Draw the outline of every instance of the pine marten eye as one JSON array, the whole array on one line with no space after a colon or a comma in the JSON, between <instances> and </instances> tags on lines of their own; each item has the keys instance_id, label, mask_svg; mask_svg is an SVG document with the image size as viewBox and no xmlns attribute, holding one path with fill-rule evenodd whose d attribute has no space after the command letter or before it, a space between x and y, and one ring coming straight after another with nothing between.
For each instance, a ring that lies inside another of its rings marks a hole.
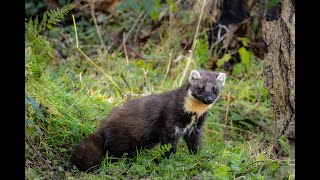
<instances>
[{"instance_id":1,"label":"pine marten eye","mask_svg":"<svg viewBox=\"0 0 320 180\"><path fill-rule=\"evenodd\" d=\"M197 87L198 94L199 93L203 93L204 89L204 87Z\"/></svg>"},{"instance_id":2,"label":"pine marten eye","mask_svg":"<svg viewBox=\"0 0 320 180\"><path fill-rule=\"evenodd\" d=\"M217 90L214 86L213 88L213 93L216 94L217 94Z\"/></svg>"}]
</instances>

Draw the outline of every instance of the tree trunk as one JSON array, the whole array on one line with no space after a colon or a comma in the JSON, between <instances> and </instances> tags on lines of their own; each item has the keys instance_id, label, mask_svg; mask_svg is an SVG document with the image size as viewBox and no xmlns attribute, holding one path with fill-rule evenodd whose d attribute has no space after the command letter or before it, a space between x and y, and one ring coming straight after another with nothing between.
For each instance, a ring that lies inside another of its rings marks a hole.
<instances>
[{"instance_id":1,"label":"tree trunk","mask_svg":"<svg viewBox=\"0 0 320 180\"><path fill-rule=\"evenodd\" d=\"M262 28L263 38L266 44L267 52L265 56L266 64L264 69L265 85L270 92L270 96L275 113L274 119L276 123L275 135L277 137L284 135L289 139L290 149L290 154L291 158L294 158L295 129L295 4L294 0L284 0L279 5L267 12L267 14L262 24Z\"/></svg>"}]
</instances>

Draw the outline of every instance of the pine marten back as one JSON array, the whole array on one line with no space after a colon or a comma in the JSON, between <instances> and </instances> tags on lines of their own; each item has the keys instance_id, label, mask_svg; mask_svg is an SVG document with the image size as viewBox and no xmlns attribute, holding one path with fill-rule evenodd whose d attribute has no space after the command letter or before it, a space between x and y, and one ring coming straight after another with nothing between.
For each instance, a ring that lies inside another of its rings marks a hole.
<instances>
[{"instance_id":1,"label":"pine marten back","mask_svg":"<svg viewBox=\"0 0 320 180\"><path fill-rule=\"evenodd\" d=\"M96 131L82 140L75 148L72 152L70 158L70 163L76 166L79 170L86 171L94 166L99 165L107 151L109 156L120 157L125 153L130 157L134 157L137 153L137 149L148 149L154 147L157 143L161 145L170 143L173 147L164 155L167 157L176 152L176 147L179 139L183 137L187 144L188 148L191 153L196 153L201 144L201 129L207 116L207 112L211 105L217 100L224 85L226 77L225 73L219 73L210 71L198 70L192 70L187 82L178 89L168 92L160 94L154 94L144 97L126 102L122 105L113 109L106 119L102 121L100 125Z\"/></svg>"}]
</instances>

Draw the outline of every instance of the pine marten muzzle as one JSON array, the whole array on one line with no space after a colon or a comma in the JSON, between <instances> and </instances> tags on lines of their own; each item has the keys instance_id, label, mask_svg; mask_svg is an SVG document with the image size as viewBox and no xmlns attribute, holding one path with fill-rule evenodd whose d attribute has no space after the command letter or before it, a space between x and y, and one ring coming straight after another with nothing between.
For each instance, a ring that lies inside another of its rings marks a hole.
<instances>
[{"instance_id":1,"label":"pine marten muzzle","mask_svg":"<svg viewBox=\"0 0 320 180\"><path fill-rule=\"evenodd\" d=\"M169 92L158 94L154 94L141 98L128 101L122 105L113 109L110 113L107 118L103 120L95 132L83 139L75 148L71 153L70 160L70 164L76 166L79 170L86 171L92 167L100 164L107 152L109 156L121 157L125 152L129 158L137 155L137 150L151 148L158 144L162 145L171 143L172 147L165 155L167 157L176 152L176 148L178 141L181 137L186 141L188 148L191 153L197 152L201 145L201 130L207 116L207 112L211 105L217 100L224 85L226 77L225 73L220 73L211 71L197 70L192 70L188 79L180 88Z\"/></svg>"}]
</instances>

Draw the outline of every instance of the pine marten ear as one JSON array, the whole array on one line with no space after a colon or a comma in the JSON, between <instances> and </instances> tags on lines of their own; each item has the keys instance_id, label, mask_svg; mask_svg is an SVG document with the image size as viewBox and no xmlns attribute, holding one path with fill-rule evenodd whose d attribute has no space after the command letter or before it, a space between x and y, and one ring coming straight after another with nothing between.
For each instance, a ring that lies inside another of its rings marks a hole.
<instances>
[{"instance_id":1,"label":"pine marten ear","mask_svg":"<svg viewBox=\"0 0 320 180\"><path fill-rule=\"evenodd\" d=\"M196 70L192 70L188 79L190 81L188 82L193 82L194 80L199 79L201 78L200 73Z\"/></svg>"},{"instance_id":2,"label":"pine marten ear","mask_svg":"<svg viewBox=\"0 0 320 180\"><path fill-rule=\"evenodd\" d=\"M217 76L217 81L220 82L221 86L223 87L225 85L226 75L225 73L219 73L218 78Z\"/></svg>"}]
</instances>

